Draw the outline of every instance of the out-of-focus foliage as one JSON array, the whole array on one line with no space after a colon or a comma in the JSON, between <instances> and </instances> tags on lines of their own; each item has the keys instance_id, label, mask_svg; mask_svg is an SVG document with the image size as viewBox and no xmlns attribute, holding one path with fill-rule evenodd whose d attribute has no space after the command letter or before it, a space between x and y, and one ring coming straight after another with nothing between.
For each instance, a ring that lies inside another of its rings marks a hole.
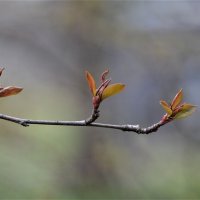
<instances>
[{"instance_id":1,"label":"out-of-focus foliage","mask_svg":"<svg viewBox=\"0 0 200 200\"><path fill-rule=\"evenodd\" d=\"M200 42L199 38L200 16L200 3L196 1L102 1L1 1L0 5L0 66L6 67L6 76L1 76L1 87L9 84L19 85L25 89L20 95L7 98L1 98L1 113L27 118L38 119L79 120L87 118L92 110L91 98L84 75L85 70L90 71L95 77L106 68L110 68L112 80L118 80L126 84L126 90L114 98L110 98L101 105L101 116L99 120L103 122L140 124L146 126L158 121L163 113L158 103L161 98L168 99L180 88L184 88L185 100L200 106L199 80L200 68ZM0 198L41 199L55 198L78 199L183 199L200 199L199 187L200 183L199 167L200 163L200 136L199 113L197 112L188 119L172 123L161 128L158 132L151 135L137 135L133 133L125 133L118 131L93 128L34 126L26 128L8 122L0 121Z\"/></svg>"}]
</instances>

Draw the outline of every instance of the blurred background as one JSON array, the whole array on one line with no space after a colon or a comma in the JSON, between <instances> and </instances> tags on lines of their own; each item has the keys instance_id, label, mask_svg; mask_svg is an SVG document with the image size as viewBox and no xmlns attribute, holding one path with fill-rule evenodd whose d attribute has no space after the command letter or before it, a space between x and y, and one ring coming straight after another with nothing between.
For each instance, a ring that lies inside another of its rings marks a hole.
<instances>
[{"instance_id":1,"label":"blurred background","mask_svg":"<svg viewBox=\"0 0 200 200\"><path fill-rule=\"evenodd\" d=\"M200 2L195 1L63 1L0 1L0 65L6 68L0 81L1 86L15 85L23 87L23 92L16 96L1 99L1 113L24 118L54 120L79 120L87 118L91 112L91 96L84 75L84 70L89 70L98 81L100 74L109 67L113 82L121 82L126 84L126 89L120 94L105 101L101 106L101 116L98 122L102 122L118 124L139 124L144 127L159 121L164 112L159 103L160 99L165 99L170 101L181 87L184 92L184 100L200 106ZM200 199L200 135L199 110L189 118L166 125L157 132L149 135L138 135L134 133L108 129L77 127L60 127L33 125L27 128L8 122L0 120L0 198L15 199L29 198L36 199L152 199Z\"/></svg>"}]
</instances>

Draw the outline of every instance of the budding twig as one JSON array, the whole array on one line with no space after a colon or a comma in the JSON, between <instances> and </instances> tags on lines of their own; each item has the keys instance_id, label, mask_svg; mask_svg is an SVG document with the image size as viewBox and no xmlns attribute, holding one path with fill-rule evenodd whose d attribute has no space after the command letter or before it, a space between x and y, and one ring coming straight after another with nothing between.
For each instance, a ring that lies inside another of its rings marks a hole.
<instances>
[{"instance_id":1,"label":"budding twig","mask_svg":"<svg viewBox=\"0 0 200 200\"><path fill-rule=\"evenodd\" d=\"M48 120L36 120L26 119L15 117L10 116L2 114L0 114L0 119L1 119L15 123L16 123L25 127L29 126L30 125L46 125L65 126L81 126L92 127L107 128L120 130L125 131L134 132L140 134L148 134L157 131L159 127L160 127L167 123L166 122L164 123L161 121L146 128L140 128L140 126L138 125L119 125L111 124L95 123L90 121L94 120L92 117L88 119L90 120L72 121L68 121Z\"/></svg>"},{"instance_id":2,"label":"budding twig","mask_svg":"<svg viewBox=\"0 0 200 200\"><path fill-rule=\"evenodd\" d=\"M124 131L130 131L135 132L139 134L148 134L156 131L162 126L174 120L174 119L178 119L186 117L190 115L195 111L197 106L187 103L181 103L183 96L182 89L178 92L170 104L165 101L160 101L161 105L162 105L166 112L166 113L159 122L150 126L146 128L142 128L138 125L120 125L110 124L94 123L99 116L99 106L103 100L120 92L124 89L125 85L120 83L110 84L111 79L106 79L106 75L107 75L109 71L107 69L100 77L101 82L100 86L96 89L96 84L94 78L89 72L85 72L88 85L92 95L93 110L91 115L88 119L79 121L74 121L42 120L38 120L24 119L10 116L2 114L0 114L0 119L6 120L15 123L19 124L26 127L32 124L44 125L67 126L79 126L98 127L105 128L116 129ZM0 86L0 97L4 97L17 94L22 91L23 88L14 86L9 86L4 88ZM0 77L4 69L5 68L0 68Z\"/></svg>"}]
</instances>

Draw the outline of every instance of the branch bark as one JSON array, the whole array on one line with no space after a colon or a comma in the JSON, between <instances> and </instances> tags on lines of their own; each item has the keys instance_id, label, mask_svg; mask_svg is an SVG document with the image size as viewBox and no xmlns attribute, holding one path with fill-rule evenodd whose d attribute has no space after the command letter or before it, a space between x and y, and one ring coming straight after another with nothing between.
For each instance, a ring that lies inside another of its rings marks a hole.
<instances>
[{"instance_id":1,"label":"branch bark","mask_svg":"<svg viewBox=\"0 0 200 200\"><path fill-rule=\"evenodd\" d=\"M0 114L0 119L1 119L15 123L16 123L25 127L29 126L30 125L46 125L65 126L78 126L95 127L106 128L115 129L119 130L124 131L134 132L138 134L149 134L153 132L156 132L160 127L169 122L163 122L162 120L146 128L142 128L138 125L128 125L130 124L120 125L110 124L98 123L92 122L97 119L99 115L99 112L93 112L93 113L90 118L86 119L87 120L75 121L68 121L48 120L36 120L26 119L15 117L10 116L2 114Z\"/></svg>"},{"instance_id":2,"label":"branch bark","mask_svg":"<svg viewBox=\"0 0 200 200\"><path fill-rule=\"evenodd\" d=\"M89 118L85 120L85 124L88 125L95 121L100 115L99 113L101 112L99 110L94 108L92 113L90 117Z\"/></svg>"}]
</instances>

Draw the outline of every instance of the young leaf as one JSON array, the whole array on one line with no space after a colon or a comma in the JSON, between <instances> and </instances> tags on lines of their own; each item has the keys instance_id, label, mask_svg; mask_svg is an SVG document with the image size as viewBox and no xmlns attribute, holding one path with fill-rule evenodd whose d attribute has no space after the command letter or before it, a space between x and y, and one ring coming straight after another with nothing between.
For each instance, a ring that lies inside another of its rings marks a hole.
<instances>
[{"instance_id":1,"label":"young leaf","mask_svg":"<svg viewBox=\"0 0 200 200\"><path fill-rule=\"evenodd\" d=\"M0 97L4 97L18 94L20 92L24 89L22 88L13 86L9 86L5 88L4 87L1 91L0 89Z\"/></svg>"},{"instance_id":2,"label":"young leaf","mask_svg":"<svg viewBox=\"0 0 200 200\"><path fill-rule=\"evenodd\" d=\"M179 105L182 100L183 96L182 88L176 95L172 101L171 107L173 111L178 105Z\"/></svg>"},{"instance_id":3,"label":"young leaf","mask_svg":"<svg viewBox=\"0 0 200 200\"><path fill-rule=\"evenodd\" d=\"M161 105L167 113L169 115L173 114L172 113L172 110L168 104L166 104L168 103L163 100L161 100L160 103Z\"/></svg>"},{"instance_id":4,"label":"young leaf","mask_svg":"<svg viewBox=\"0 0 200 200\"><path fill-rule=\"evenodd\" d=\"M101 82L103 83L105 81L107 74L108 76L109 70L108 69L104 71L101 76Z\"/></svg>"},{"instance_id":5,"label":"young leaf","mask_svg":"<svg viewBox=\"0 0 200 200\"><path fill-rule=\"evenodd\" d=\"M185 103L184 103L181 108L179 112L176 114L174 118L177 119L185 118L186 117L190 115L195 111L197 106L191 104Z\"/></svg>"},{"instance_id":6,"label":"young leaf","mask_svg":"<svg viewBox=\"0 0 200 200\"><path fill-rule=\"evenodd\" d=\"M116 94L122 91L125 87L125 85L120 83L115 83L117 84L112 84L107 86L103 92L102 95L101 99L104 100L104 99Z\"/></svg>"},{"instance_id":7,"label":"young leaf","mask_svg":"<svg viewBox=\"0 0 200 200\"><path fill-rule=\"evenodd\" d=\"M4 72L4 68L1 68L0 71L0 75L1 77L3 70Z\"/></svg>"},{"instance_id":8,"label":"young leaf","mask_svg":"<svg viewBox=\"0 0 200 200\"><path fill-rule=\"evenodd\" d=\"M86 72L85 70L86 78L87 81L92 94L94 97L96 94L96 84L92 75L87 71Z\"/></svg>"}]
</instances>

